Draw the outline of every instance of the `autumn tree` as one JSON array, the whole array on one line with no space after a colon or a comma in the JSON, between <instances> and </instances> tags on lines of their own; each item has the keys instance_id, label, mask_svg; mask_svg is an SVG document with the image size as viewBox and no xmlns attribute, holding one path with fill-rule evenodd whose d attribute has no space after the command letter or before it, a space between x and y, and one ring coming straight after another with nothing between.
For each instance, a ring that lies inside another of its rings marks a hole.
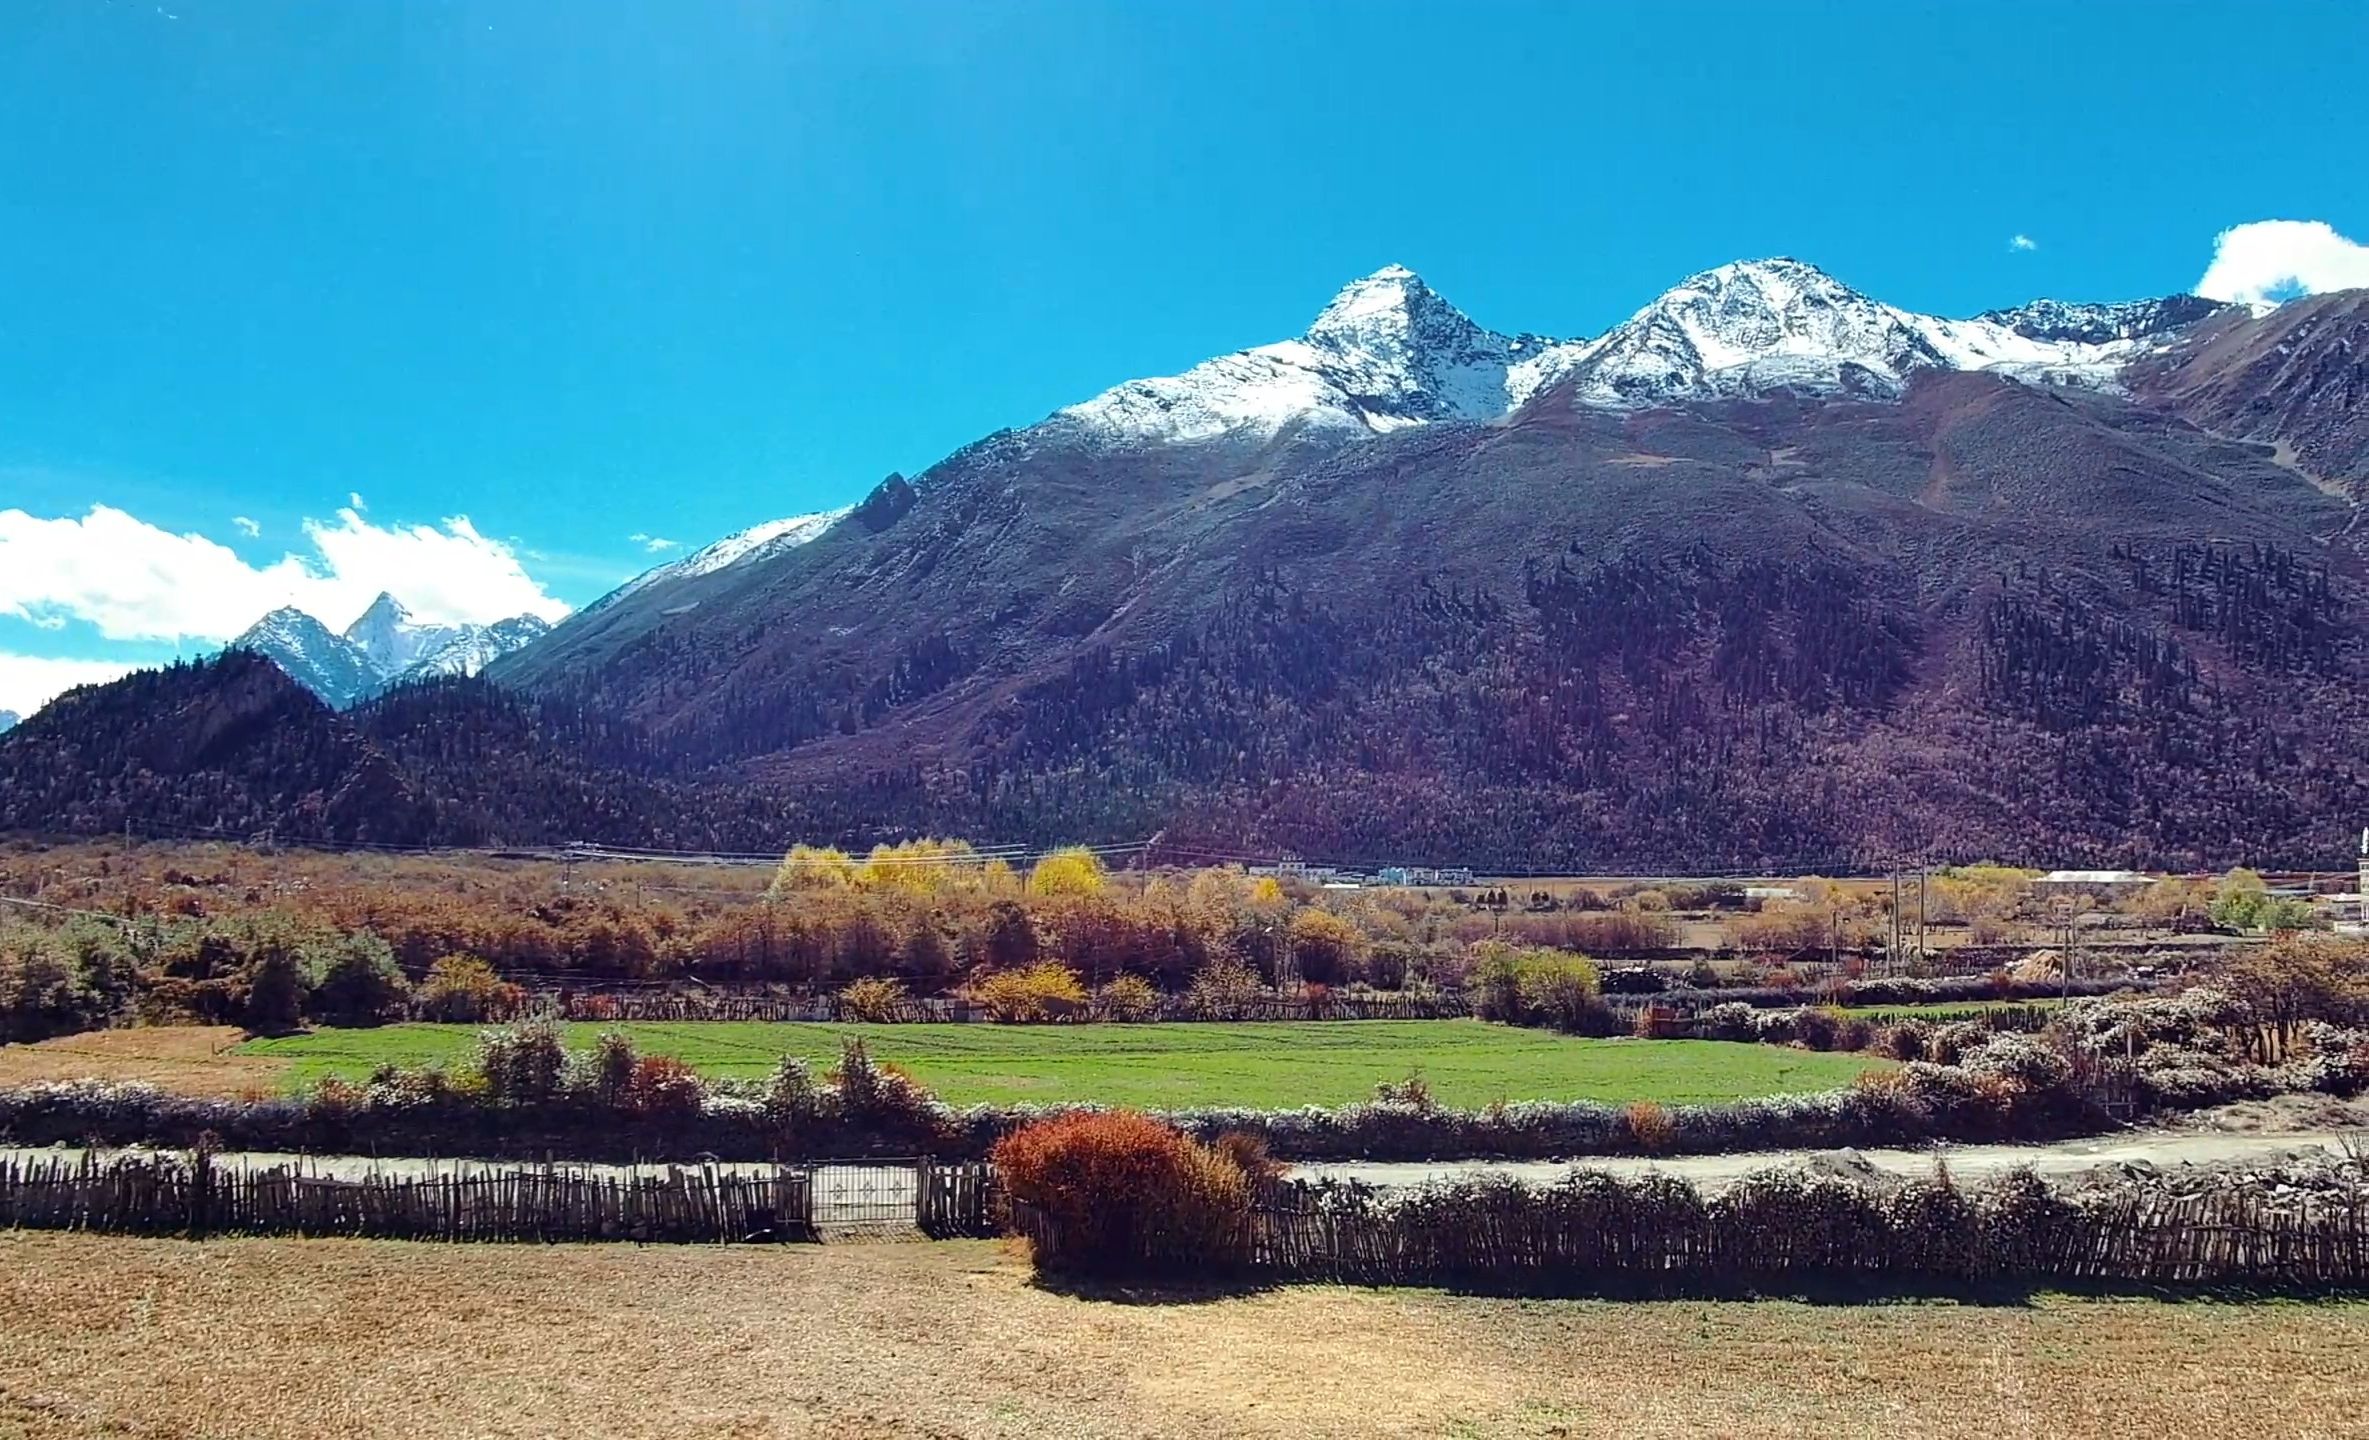
<instances>
[{"instance_id":1,"label":"autumn tree","mask_svg":"<svg viewBox=\"0 0 2369 1440\"><path fill-rule=\"evenodd\" d=\"M1361 976L1363 938L1347 921L1327 910L1307 908L1294 915L1288 927L1288 942L1294 967L1304 981L1316 984L1345 984Z\"/></svg>"},{"instance_id":2,"label":"autumn tree","mask_svg":"<svg viewBox=\"0 0 2369 1440\"><path fill-rule=\"evenodd\" d=\"M1053 851L1041 858L1031 870L1028 883L1029 894L1041 897L1086 897L1101 894L1107 878L1102 863L1092 851L1080 845Z\"/></svg>"},{"instance_id":3,"label":"autumn tree","mask_svg":"<svg viewBox=\"0 0 2369 1440\"><path fill-rule=\"evenodd\" d=\"M2243 1004L2262 1031L2274 1058L2285 1056L2300 1026L2313 1019L2348 1025L2369 1021L2369 945L2354 939L2323 935L2292 934L2245 948L2226 965L2221 983Z\"/></svg>"},{"instance_id":4,"label":"autumn tree","mask_svg":"<svg viewBox=\"0 0 2369 1440\"><path fill-rule=\"evenodd\" d=\"M855 885L856 866L844 852L836 848L821 848L800 844L792 847L777 870L772 889L777 893L843 890Z\"/></svg>"}]
</instances>

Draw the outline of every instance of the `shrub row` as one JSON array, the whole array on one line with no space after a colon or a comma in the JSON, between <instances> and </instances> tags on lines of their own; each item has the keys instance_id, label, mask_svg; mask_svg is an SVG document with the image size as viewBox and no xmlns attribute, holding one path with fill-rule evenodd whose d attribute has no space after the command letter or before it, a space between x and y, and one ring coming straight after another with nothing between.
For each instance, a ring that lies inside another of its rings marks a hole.
<instances>
[{"instance_id":1,"label":"shrub row","mask_svg":"<svg viewBox=\"0 0 2369 1440\"><path fill-rule=\"evenodd\" d=\"M1944 1174L1883 1189L1796 1171L1764 1171L1710 1196L1668 1175L1628 1179L1584 1171L1545 1188L1487 1176L1401 1193L1354 1187L1279 1186L1227 1208L1203 1198L1190 1226L1159 1223L1177 1203L1171 1187L1101 1187L1103 1173L1128 1173L1116 1162L1014 1195L1013 1216L1041 1270L1071 1274L1417 1284L1513 1293L1728 1294L1825 1288L1957 1293L1988 1284L2354 1287L2369 1282L2369 1247L2362 1246L2358 1218L2369 1177L2356 1162L2318 1178L2318 1192L2273 1198L2231 1181L2165 1206L2140 1187L2091 1193L2057 1191L2026 1171L1976 1189L1961 1189Z\"/></svg>"},{"instance_id":2,"label":"shrub row","mask_svg":"<svg viewBox=\"0 0 2369 1440\"><path fill-rule=\"evenodd\" d=\"M946 1106L881 1066L814 1077L791 1061L768 1083L703 1082L664 1059L615 1057L568 1063L580 1078L557 1084L546 1060L496 1059L500 1080L407 1071L358 1086L326 1085L309 1097L232 1100L175 1096L145 1085L53 1084L0 1092L0 1134L13 1142L195 1145L203 1136L234 1149L440 1155L783 1159L889 1152L977 1158L1020 1125L1096 1107ZM1297 1159L1523 1158L1900 1145L1931 1139L2039 1138L2088 1131L2106 1123L2058 1055L2022 1037L2005 1036L1957 1067L1915 1063L1834 1092L1699 1105L1627 1107L1589 1102L1520 1102L1464 1111L1401 1098L1344 1107L1261 1111L1214 1108L1170 1112L1163 1117L1202 1141L1237 1132L1258 1137L1276 1154ZM2357 1084L2357 1068L2323 1074L2307 1066L2247 1073L2231 1085L2203 1087L2213 1100L2291 1088Z\"/></svg>"}]
</instances>

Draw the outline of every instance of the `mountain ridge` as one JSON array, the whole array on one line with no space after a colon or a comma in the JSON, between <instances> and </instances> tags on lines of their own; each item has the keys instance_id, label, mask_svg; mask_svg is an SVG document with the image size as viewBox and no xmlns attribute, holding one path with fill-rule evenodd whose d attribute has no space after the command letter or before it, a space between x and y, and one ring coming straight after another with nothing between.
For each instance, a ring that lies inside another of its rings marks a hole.
<instances>
[{"instance_id":1,"label":"mountain ridge","mask_svg":"<svg viewBox=\"0 0 2369 1440\"><path fill-rule=\"evenodd\" d=\"M492 661L546 636L553 627L536 615L521 615L487 625L422 623L390 592L383 592L342 632L332 631L314 616L294 606L284 606L266 615L225 647L260 653L333 708L345 709L391 686L437 676L474 675Z\"/></svg>"},{"instance_id":2,"label":"mountain ridge","mask_svg":"<svg viewBox=\"0 0 2369 1440\"><path fill-rule=\"evenodd\" d=\"M1302 337L1131 386L962 447L912 480L892 475L853 508L750 530L636 580L437 700L358 707L432 839L440 805L494 814L451 726L487 726L509 776L587 774L578 746L610 746L613 801L506 810L509 839L564 839L562 821L657 840L754 848L801 838L860 842L928 829L1034 841L1167 837L1232 852L1583 868L1878 864L1902 855L2191 866L2321 857L2369 802L2369 767L2350 738L2369 722L2369 583L2349 495L2295 456L2344 454L2368 317L2344 302L2264 315L2186 296L2097 307L2045 301L1952 322L1880 304L1797 261L1706 270L1590 342L1487 332L1395 266L1344 289ZM66 778L39 791L96 813L125 781ZM570 718L532 741L515 705Z\"/></svg>"}]
</instances>

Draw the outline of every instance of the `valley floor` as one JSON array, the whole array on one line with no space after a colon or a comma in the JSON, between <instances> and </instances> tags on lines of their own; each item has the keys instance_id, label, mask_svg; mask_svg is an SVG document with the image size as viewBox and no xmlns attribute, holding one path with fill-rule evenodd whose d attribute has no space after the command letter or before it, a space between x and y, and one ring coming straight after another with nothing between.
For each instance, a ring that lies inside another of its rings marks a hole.
<instances>
[{"instance_id":1,"label":"valley floor","mask_svg":"<svg viewBox=\"0 0 2369 1440\"><path fill-rule=\"evenodd\" d=\"M358 1241L152 1241L0 1232L0 1436L492 1436L1500 1436L2190 1436L2267 1423L2291 1437L2359 1434L2369 1381L2369 1304L2179 1304L2044 1297L2023 1305L1517 1301L1314 1287L1243 1296L1080 1298L1035 1288L1012 1250L995 1242L780 1248L462 1247Z\"/></svg>"}]
</instances>

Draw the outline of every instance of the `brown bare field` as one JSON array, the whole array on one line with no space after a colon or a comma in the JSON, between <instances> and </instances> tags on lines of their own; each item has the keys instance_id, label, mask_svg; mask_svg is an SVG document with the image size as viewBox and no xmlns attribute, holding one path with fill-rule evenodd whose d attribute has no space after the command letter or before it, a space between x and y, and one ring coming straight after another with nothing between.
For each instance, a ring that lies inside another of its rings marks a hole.
<instances>
[{"instance_id":1,"label":"brown bare field","mask_svg":"<svg viewBox=\"0 0 2369 1440\"><path fill-rule=\"evenodd\" d=\"M233 1097L248 1093L268 1094L280 1089L288 1063L278 1056L238 1053L236 1048L246 1037L237 1027L168 1027L158 1026L87 1032L31 1044L0 1046L0 1087L66 1080L144 1081L184 1095Z\"/></svg>"},{"instance_id":2,"label":"brown bare field","mask_svg":"<svg viewBox=\"0 0 2369 1440\"><path fill-rule=\"evenodd\" d=\"M1114 1300L1040 1291L1008 1248L988 1243L766 1248L452 1247L384 1242L253 1240L186 1242L0 1233L0 1436L346 1436L1225 1436L2090 1436L2219 1434L2270 1420L2283 1436L2359 1435L2369 1381L2369 1304L2164 1303L2045 1298L2019 1306L1523 1301L1310 1287L1247 1296Z\"/></svg>"}]
</instances>

